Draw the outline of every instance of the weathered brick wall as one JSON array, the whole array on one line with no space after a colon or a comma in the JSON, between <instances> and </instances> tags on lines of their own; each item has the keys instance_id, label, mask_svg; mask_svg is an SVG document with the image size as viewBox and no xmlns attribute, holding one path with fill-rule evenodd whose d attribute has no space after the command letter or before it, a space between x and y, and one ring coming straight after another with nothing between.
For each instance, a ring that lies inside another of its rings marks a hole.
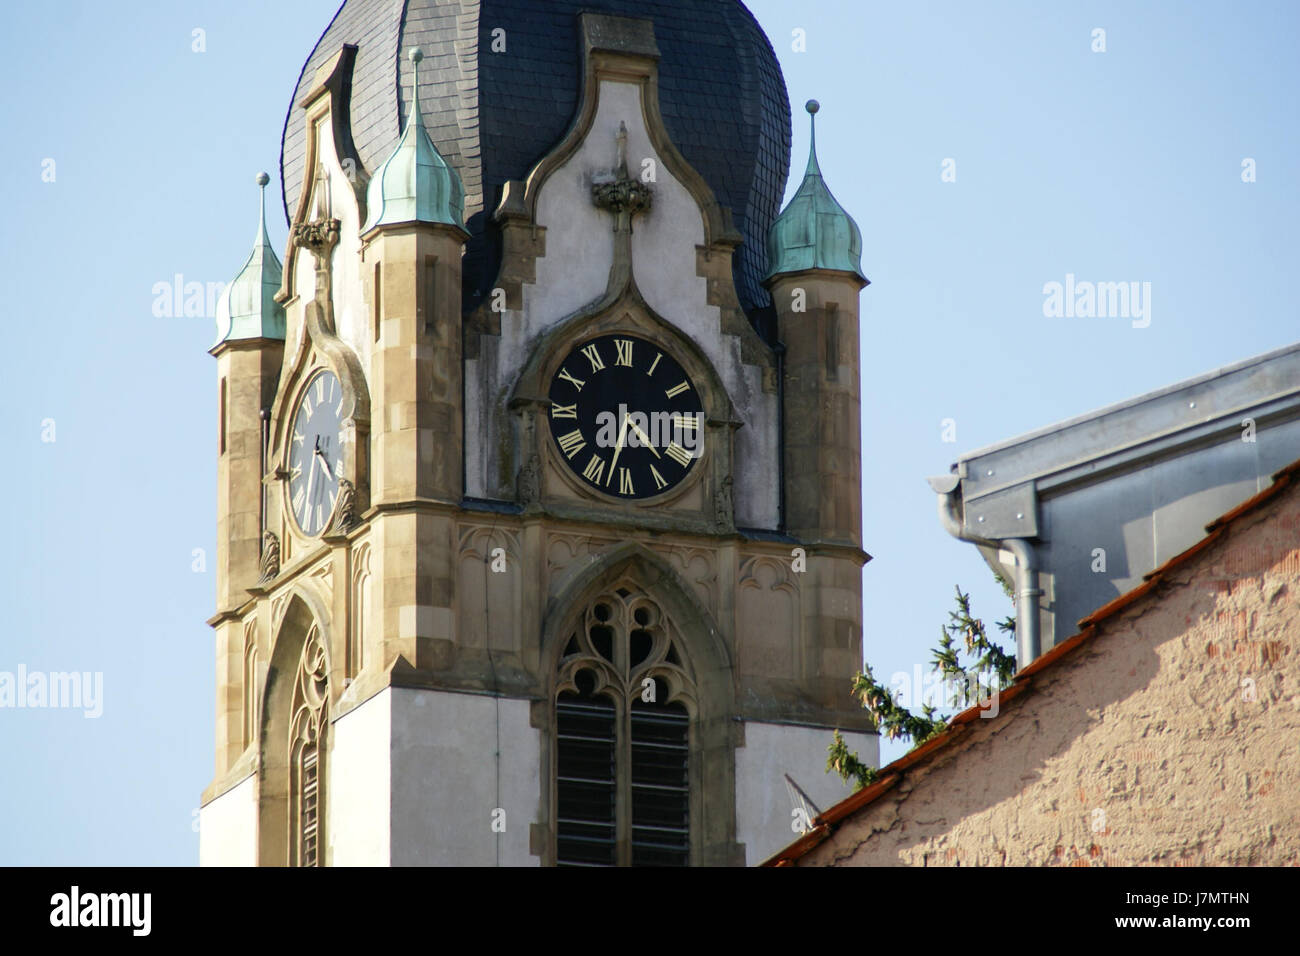
<instances>
[{"instance_id":1,"label":"weathered brick wall","mask_svg":"<svg viewBox=\"0 0 1300 956\"><path fill-rule=\"evenodd\" d=\"M930 762L910 769L896 787L842 822L830 838L801 859L801 865L1277 865L1300 861L1300 488L1296 485L1230 526L1227 537L1169 573L1164 585L1100 625L1099 635L1036 676L1032 690L1007 704L997 718L975 720L969 733Z\"/></svg>"}]
</instances>

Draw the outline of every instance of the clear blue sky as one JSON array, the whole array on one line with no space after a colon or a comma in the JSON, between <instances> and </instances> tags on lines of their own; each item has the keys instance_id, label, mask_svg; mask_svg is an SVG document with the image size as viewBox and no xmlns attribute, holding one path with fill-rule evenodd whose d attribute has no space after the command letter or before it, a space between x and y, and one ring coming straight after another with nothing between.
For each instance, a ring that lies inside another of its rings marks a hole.
<instances>
[{"instance_id":1,"label":"clear blue sky","mask_svg":"<svg viewBox=\"0 0 1300 956\"><path fill-rule=\"evenodd\" d=\"M774 41L796 111L793 190L807 154L806 98L820 99L819 154L828 184L863 229L863 267L873 284L863 294L864 545L876 557L864 571L866 656L881 677L926 663L957 582L973 591L977 612L991 619L1010 610L974 549L942 532L925 476L944 472L958 454L1300 339L1293 286L1300 207L1294 42L1300 19L1295 4L1161 3L900 3L756 0L751 7ZM278 0L273 4L244 2L21 5L6 9L0 37L0 111L9 166L0 188L8 223L0 232L8 343L0 362L1 498L6 504L0 671L103 671L103 716L91 721L76 711L0 710L0 864L189 864L198 858L192 813L213 769L213 575L192 570L194 548L214 557L216 391L210 319L154 316L152 287L181 273L187 281L229 281L247 256L256 226L255 171L277 169L281 122L302 62L335 10L335 0ZM1044 318L1042 286L1070 274L1093 281L1150 281L1153 321L1143 330L1121 320ZM1258 182L1240 181L1244 157L1256 159ZM957 443L941 442L942 419L956 419ZM940 181L943 159L956 160L957 182ZM1106 29L1106 53L1090 51L1095 27ZM193 29L206 30L206 53L191 52ZM794 29L806 30L806 53L791 49ZM273 217L270 234L282 246L286 226ZM54 442L42 441L43 420L54 419ZM41 181L46 158L55 160L53 183Z\"/></svg>"}]
</instances>

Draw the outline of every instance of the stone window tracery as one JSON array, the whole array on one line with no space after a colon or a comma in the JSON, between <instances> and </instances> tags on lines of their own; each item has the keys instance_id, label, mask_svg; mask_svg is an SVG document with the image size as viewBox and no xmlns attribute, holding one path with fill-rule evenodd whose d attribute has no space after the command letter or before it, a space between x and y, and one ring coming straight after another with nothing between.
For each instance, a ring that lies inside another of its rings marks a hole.
<instances>
[{"instance_id":1,"label":"stone window tracery","mask_svg":"<svg viewBox=\"0 0 1300 956\"><path fill-rule=\"evenodd\" d=\"M591 601L565 645L558 667L555 700L556 863L563 866L686 865L690 863L690 752L695 701L694 682L680 652L680 637L657 603L627 584Z\"/></svg>"},{"instance_id":2,"label":"stone window tracery","mask_svg":"<svg viewBox=\"0 0 1300 956\"><path fill-rule=\"evenodd\" d=\"M325 813L325 747L324 743L329 695L327 658L318 627L312 626L305 640L294 683L289 742L291 828L290 833L290 863L297 866L321 866L324 862L321 850L323 844Z\"/></svg>"}]
</instances>

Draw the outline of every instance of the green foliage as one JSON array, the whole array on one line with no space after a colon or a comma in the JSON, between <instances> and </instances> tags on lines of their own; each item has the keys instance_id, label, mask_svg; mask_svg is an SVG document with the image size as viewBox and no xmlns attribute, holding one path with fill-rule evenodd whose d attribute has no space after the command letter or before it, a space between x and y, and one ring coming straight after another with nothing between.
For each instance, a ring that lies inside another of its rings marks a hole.
<instances>
[{"instance_id":1,"label":"green foliage","mask_svg":"<svg viewBox=\"0 0 1300 956\"><path fill-rule=\"evenodd\" d=\"M853 778L855 791L875 782L878 777L878 770L861 762L855 753L850 752L839 731L835 730L832 744L828 748L827 772L837 772L846 783Z\"/></svg>"},{"instance_id":2,"label":"green foliage","mask_svg":"<svg viewBox=\"0 0 1300 956\"><path fill-rule=\"evenodd\" d=\"M987 699L1010 684L1015 668L1015 658L990 639L983 621L972 616L969 595L956 587L955 610L949 612L949 624L942 626L938 646L932 650L932 667L952 690L949 706L965 707L978 700ZM947 725L947 718L941 715L928 703L922 705L920 714L914 714L900 704L887 687L876 680L870 666L864 664L864 671L854 677L852 691L869 713L873 728L892 740L900 738L913 741L913 749L943 732ZM862 763L855 753L851 752L837 729L828 750L827 772L836 772L846 783L853 782L855 791L870 784L878 778L878 771ZM1014 636L1016 619L1009 617L995 623L1000 632ZM1010 586L999 574L997 580L1009 597L1013 595Z\"/></svg>"}]
</instances>

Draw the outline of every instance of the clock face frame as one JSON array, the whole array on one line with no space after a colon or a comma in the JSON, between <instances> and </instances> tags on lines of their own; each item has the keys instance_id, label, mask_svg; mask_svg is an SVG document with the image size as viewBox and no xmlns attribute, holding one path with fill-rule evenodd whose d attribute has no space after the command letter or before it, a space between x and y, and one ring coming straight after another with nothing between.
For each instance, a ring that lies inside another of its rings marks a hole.
<instances>
[{"instance_id":1,"label":"clock face frame","mask_svg":"<svg viewBox=\"0 0 1300 956\"><path fill-rule=\"evenodd\" d=\"M316 373L310 378L295 408L286 456L288 505L298 529L309 538L322 533L331 519L338 496L342 464L341 442L343 393L338 379L332 371L324 370Z\"/></svg>"},{"instance_id":2,"label":"clock face frame","mask_svg":"<svg viewBox=\"0 0 1300 956\"><path fill-rule=\"evenodd\" d=\"M554 372L548 392L551 405L547 413L553 448L563 466L583 489L625 501L646 501L678 490L696 468L705 451L706 426L701 394L687 372L667 349L631 333L606 333L574 345Z\"/></svg>"}]
</instances>

